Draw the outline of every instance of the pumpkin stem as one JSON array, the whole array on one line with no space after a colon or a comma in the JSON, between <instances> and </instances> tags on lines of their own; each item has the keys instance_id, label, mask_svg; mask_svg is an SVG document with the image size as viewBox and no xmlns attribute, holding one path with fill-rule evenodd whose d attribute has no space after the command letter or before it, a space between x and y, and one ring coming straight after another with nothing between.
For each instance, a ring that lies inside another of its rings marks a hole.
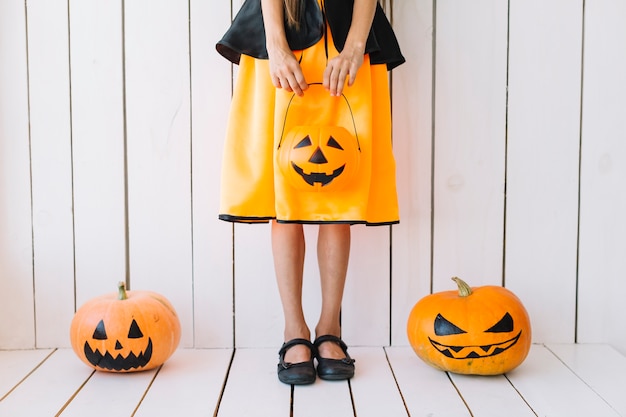
<instances>
[{"instance_id":1,"label":"pumpkin stem","mask_svg":"<svg viewBox=\"0 0 626 417\"><path fill-rule=\"evenodd\" d=\"M452 277L451 279L457 283L458 288L460 297L466 297L472 294L472 290L470 286L465 282L459 278L457 277Z\"/></svg>"},{"instance_id":2,"label":"pumpkin stem","mask_svg":"<svg viewBox=\"0 0 626 417\"><path fill-rule=\"evenodd\" d=\"M126 290L126 286L125 282L121 281L119 282L118 283L118 300L125 300L128 298Z\"/></svg>"}]
</instances>

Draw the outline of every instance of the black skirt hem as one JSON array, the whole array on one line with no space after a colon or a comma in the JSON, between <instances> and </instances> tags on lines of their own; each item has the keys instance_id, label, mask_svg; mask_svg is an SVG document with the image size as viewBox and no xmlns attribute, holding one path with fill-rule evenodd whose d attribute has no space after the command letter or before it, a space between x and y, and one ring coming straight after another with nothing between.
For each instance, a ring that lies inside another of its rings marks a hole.
<instances>
[{"instance_id":1,"label":"black skirt hem","mask_svg":"<svg viewBox=\"0 0 626 417\"><path fill-rule=\"evenodd\" d=\"M362 224L368 226L385 226L399 224L399 220L388 221L384 222L375 222L375 223L359 220L348 220L326 221L304 220L278 220L274 217L234 216L235 215L219 214L218 219L224 221L235 223L245 223L249 224L262 223L267 223L272 220L275 220L279 223L284 224L302 224L311 225L334 224L344 224L353 225Z\"/></svg>"}]
</instances>

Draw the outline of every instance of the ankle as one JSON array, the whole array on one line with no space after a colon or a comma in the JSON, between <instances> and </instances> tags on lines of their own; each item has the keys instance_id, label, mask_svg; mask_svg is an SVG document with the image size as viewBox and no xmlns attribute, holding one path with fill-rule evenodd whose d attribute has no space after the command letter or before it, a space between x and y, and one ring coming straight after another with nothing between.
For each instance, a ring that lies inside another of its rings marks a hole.
<instances>
[{"instance_id":1,"label":"ankle","mask_svg":"<svg viewBox=\"0 0 626 417\"><path fill-rule=\"evenodd\" d=\"M298 326L293 328L285 328L284 333L284 341L286 342L293 339L302 339L311 340L311 335L310 331L307 326L303 327Z\"/></svg>"},{"instance_id":2,"label":"ankle","mask_svg":"<svg viewBox=\"0 0 626 417\"><path fill-rule=\"evenodd\" d=\"M337 325L335 326L324 326L318 325L315 329L316 338L317 337L325 335L331 335L339 337L341 337L341 327Z\"/></svg>"}]
</instances>

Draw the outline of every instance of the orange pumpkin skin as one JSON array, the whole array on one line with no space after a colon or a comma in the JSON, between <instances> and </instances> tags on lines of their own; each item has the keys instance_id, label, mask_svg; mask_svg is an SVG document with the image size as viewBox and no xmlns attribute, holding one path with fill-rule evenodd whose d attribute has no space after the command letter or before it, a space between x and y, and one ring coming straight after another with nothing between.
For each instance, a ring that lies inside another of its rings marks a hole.
<instances>
[{"instance_id":1,"label":"orange pumpkin skin","mask_svg":"<svg viewBox=\"0 0 626 417\"><path fill-rule=\"evenodd\" d=\"M453 278L459 286L459 291L446 291L428 295L417 302L410 313L407 325L408 339L416 354L429 365L442 370L461 374L484 375L496 375L506 373L521 364L528 354L531 343L531 328L529 316L519 298L506 288L495 286L470 287L458 278Z\"/></svg>"},{"instance_id":2,"label":"orange pumpkin skin","mask_svg":"<svg viewBox=\"0 0 626 417\"><path fill-rule=\"evenodd\" d=\"M81 306L75 314L71 324L70 337L72 347L77 356L89 366L97 370L113 372L130 372L147 370L160 366L174 353L180 341L181 329L178 317L171 303L163 296L151 291L126 291L123 283L119 283L119 293L112 293L91 299Z\"/></svg>"}]
</instances>

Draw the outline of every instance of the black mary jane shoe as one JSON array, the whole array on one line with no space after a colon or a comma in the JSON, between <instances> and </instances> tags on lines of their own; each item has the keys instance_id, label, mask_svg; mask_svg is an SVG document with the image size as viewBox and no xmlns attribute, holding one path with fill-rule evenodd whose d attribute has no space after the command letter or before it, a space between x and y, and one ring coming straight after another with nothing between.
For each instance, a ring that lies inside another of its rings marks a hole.
<instances>
[{"instance_id":1,"label":"black mary jane shoe","mask_svg":"<svg viewBox=\"0 0 626 417\"><path fill-rule=\"evenodd\" d=\"M317 353L316 357L318 362L317 373L320 378L326 380L344 380L352 378L355 372L355 368L354 364L355 360L351 358L347 352L347 346L339 337L332 335L324 335L316 338L314 345ZM345 358L339 359L324 358L319 356L319 346L325 342L333 342L340 346L345 355Z\"/></svg>"},{"instance_id":2,"label":"black mary jane shoe","mask_svg":"<svg viewBox=\"0 0 626 417\"><path fill-rule=\"evenodd\" d=\"M277 369L278 377L281 382L292 385L306 385L314 383L316 379L316 371L314 365L314 359L316 350L314 346L309 340L297 338L284 343L279 352L279 363ZM305 345L311 352L311 356L310 360L304 362L294 363L285 362L284 358L287 350L296 345Z\"/></svg>"}]
</instances>

